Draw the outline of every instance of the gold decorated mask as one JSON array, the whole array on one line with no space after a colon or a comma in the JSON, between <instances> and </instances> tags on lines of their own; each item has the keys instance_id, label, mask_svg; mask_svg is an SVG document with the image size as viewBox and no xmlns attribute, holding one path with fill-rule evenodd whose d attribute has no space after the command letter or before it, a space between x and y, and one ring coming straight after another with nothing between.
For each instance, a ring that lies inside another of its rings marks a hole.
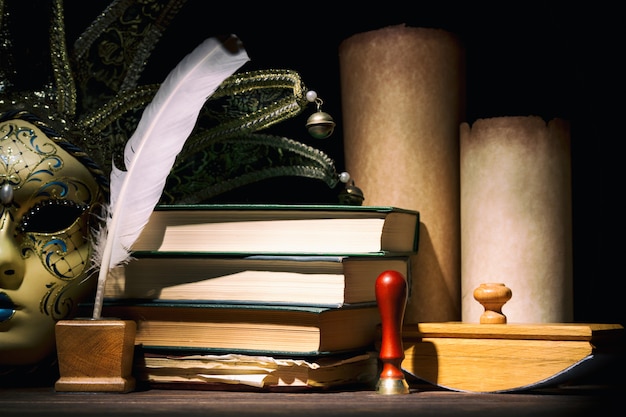
<instances>
[{"instance_id":1,"label":"gold decorated mask","mask_svg":"<svg viewBox=\"0 0 626 417\"><path fill-rule=\"evenodd\" d=\"M94 210L102 201L103 195L95 179L87 168L58 143L49 138L39 127L24 119L0 120L0 364L21 364L34 363L48 356L54 349L54 326L57 321L72 315L78 302L92 293L94 279L86 279L90 270L90 222Z\"/></svg>"},{"instance_id":2,"label":"gold decorated mask","mask_svg":"<svg viewBox=\"0 0 626 417\"><path fill-rule=\"evenodd\" d=\"M0 377L7 367L35 364L55 349L54 326L59 319L70 317L77 303L89 296L93 289L97 268L90 256L94 243L91 232L98 217L93 213L101 203L108 204L108 177L113 164L124 170L123 149L136 127L143 110L151 101L159 86L139 82L152 52L181 8L190 7L185 0L115 0L70 44L66 38L63 0L46 1L50 10L32 10L28 3L0 0ZM235 74L224 82L206 104L171 173L161 202L172 204L210 203L215 196L268 178L290 176L316 179L333 188L341 181L333 160L320 150L270 130L272 126L297 116L308 106L307 91L298 73L290 70L256 69ZM18 55L30 49L15 51L14 40L24 36L24 16L32 13L50 13L49 35L37 43L45 46L43 56L49 57L50 73L41 74L41 80L27 79L20 71L26 68L28 75L41 56ZM189 39L188 50L198 43Z\"/></svg>"}]
</instances>

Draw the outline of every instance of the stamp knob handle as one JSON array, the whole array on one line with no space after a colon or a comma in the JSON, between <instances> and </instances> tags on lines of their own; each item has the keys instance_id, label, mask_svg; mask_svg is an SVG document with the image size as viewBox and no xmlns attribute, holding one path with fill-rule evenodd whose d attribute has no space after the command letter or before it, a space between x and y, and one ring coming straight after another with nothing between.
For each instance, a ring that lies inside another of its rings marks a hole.
<instances>
[{"instance_id":1,"label":"stamp knob handle","mask_svg":"<svg viewBox=\"0 0 626 417\"><path fill-rule=\"evenodd\" d=\"M480 324L503 324L507 323L507 318L502 312L502 308L505 303L511 299L512 295L512 291L502 283L482 283L473 292L474 297L478 302L482 304L485 310L480 317Z\"/></svg>"}]
</instances>

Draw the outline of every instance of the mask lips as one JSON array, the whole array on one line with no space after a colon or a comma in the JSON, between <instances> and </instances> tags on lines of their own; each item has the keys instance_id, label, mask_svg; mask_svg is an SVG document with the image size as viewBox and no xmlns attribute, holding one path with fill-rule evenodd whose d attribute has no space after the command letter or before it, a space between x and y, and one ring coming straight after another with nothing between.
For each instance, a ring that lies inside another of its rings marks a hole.
<instances>
[{"instance_id":1,"label":"mask lips","mask_svg":"<svg viewBox=\"0 0 626 417\"><path fill-rule=\"evenodd\" d=\"M0 322L4 322L12 318L15 312L15 307L16 307L13 303L11 299L6 293L0 292Z\"/></svg>"}]
</instances>

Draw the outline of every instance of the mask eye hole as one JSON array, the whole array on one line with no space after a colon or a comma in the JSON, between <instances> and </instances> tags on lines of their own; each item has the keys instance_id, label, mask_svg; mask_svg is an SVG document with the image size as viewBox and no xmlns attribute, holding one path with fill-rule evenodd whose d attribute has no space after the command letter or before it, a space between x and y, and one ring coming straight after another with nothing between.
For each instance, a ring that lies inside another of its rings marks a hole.
<instances>
[{"instance_id":1,"label":"mask eye hole","mask_svg":"<svg viewBox=\"0 0 626 417\"><path fill-rule=\"evenodd\" d=\"M22 232L27 233L51 233L61 231L72 225L76 220L89 206L84 205L68 200L49 200L40 203L31 208L23 217L19 227Z\"/></svg>"}]
</instances>

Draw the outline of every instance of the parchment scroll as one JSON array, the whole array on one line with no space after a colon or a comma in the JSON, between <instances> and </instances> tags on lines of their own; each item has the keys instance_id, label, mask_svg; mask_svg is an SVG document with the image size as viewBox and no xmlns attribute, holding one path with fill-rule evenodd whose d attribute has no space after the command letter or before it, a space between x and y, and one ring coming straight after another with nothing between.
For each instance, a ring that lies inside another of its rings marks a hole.
<instances>
[{"instance_id":1,"label":"parchment scroll","mask_svg":"<svg viewBox=\"0 0 626 417\"><path fill-rule=\"evenodd\" d=\"M539 116L501 117L477 120L471 125L464 123L460 125L461 177L462 307L462 321L477 323L484 309L473 297L473 290L482 282L501 282L512 290L512 298L501 308L509 323L564 323L573 321L573 285L570 128L568 121L554 119L547 123Z\"/></svg>"},{"instance_id":2,"label":"parchment scroll","mask_svg":"<svg viewBox=\"0 0 626 417\"><path fill-rule=\"evenodd\" d=\"M404 322L460 320L460 222L459 157L459 123L464 120L465 102L465 62L464 51L455 35L441 29L417 28L398 25L354 35L340 43L339 51L344 144L346 168L365 195L364 205L391 205L418 210L421 214L421 235L419 252L412 260L412 284Z\"/></svg>"}]
</instances>

